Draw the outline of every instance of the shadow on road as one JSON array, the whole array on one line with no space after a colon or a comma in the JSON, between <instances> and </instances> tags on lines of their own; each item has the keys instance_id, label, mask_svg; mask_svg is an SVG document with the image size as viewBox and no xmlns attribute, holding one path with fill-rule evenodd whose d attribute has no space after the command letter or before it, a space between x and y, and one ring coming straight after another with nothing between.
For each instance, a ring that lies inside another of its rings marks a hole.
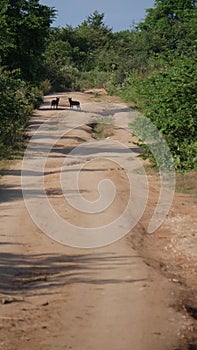
<instances>
[{"instance_id":1,"label":"shadow on road","mask_svg":"<svg viewBox=\"0 0 197 350\"><path fill-rule=\"evenodd\" d=\"M128 267L136 263L135 259L139 257L137 255L129 256L123 256L112 253L64 255L47 254L29 255L22 256L20 255L8 253L0 253L0 273L1 277L0 284L0 293L17 294L30 291L32 295L49 294L54 293L54 288L57 288L61 286L75 284L92 284L99 285L129 283L135 283L147 280L148 279L117 278L113 278L105 277L111 275L110 271L115 270L123 266ZM2 245L7 244L5 241Z\"/></svg>"}]
</instances>

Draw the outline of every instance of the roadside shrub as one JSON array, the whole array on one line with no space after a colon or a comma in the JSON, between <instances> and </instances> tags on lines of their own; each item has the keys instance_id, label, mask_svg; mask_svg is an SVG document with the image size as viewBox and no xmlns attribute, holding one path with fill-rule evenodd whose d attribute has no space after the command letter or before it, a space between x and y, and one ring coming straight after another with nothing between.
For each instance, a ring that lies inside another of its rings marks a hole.
<instances>
[{"instance_id":1,"label":"roadside shrub","mask_svg":"<svg viewBox=\"0 0 197 350\"><path fill-rule=\"evenodd\" d=\"M31 113L32 109L37 109L43 101L42 95L43 96L42 92L38 87L34 86L28 86L27 88L25 97L27 98L29 106L30 111L28 112Z\"/></svg>"},{"instance_id":2,"label":"roadside shrub","mask_svg":"<svg viewBox=\"0 0 197 350\"><path fill-rule=\"evenodd\" d=\"M51 88L51 84L49 80L50 79L46 79L40 83L40 90L41 90L43 95L45 95L49 93L50 93L52 86Z\"/></svg>"},{"instance_id":3,"label":"roadside shrub","mask_svg":"<svg viewBox=\"0 0 197 350\"><path fill-rule=\"evenodd\" d=\"M105 88L106 86L106 82L109 78L110 77L110 73L108 72L102 72L95 70L92 71L84 72L79 73L75 80L72 84L72 89L74 90L83 91L90 88Z\"/></svg>"},{"instance_id":4,"label":"roadside shrub","mask_svg":"<svg viewBox=\"0 0 197 350\"><path fill-rule=\"evenodd\" d=\"M178 59L170 66L165 71L152 73L149 77L142 79L132 79L127 81L127 85L131 84L131 90L134 96L137 96L136 100L144 115L149 118L152 122L164 136L174 159L174 164L177 169L197 169L196 147L197 137L197 120L196 116L197 112L196 95L197 78L196 73L197 67L197 63L188 57ZM129 90L129 86L126 88Z\"/></svg>"},{"instance_id":5,"label":"roadside shrub","mask_svg":"<svg viewBox=\"0 0 197 350\"><path fill-rule=\"evenodd\" d=\"M20 77L19 71L15 71L11 73L2 69L1 68L0 81L0 157L4 157L4 156L9 154L12 149L19 147L19 146L23 139L23 135L25 126L28 119L33 109L37 107L41 101L41 95L40 91L36 87L32 87L26 84Z\"/></svg>"}]
</instances>

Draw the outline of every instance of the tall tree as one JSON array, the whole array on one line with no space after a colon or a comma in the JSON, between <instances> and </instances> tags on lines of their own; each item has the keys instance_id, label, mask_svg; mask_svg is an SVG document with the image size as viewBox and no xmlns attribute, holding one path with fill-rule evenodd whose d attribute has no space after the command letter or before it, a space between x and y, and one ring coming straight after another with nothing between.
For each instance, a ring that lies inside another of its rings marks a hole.
<instances>
[{"instance_id":1,"label":"tall tree","mask_svg":"<svg viewBox=\"0 0 197 350\"><path fill-rule=\"evenodd\" d=\"M23 78L28 81L34 82L38 80L41 74L42 56L45 49L46 38L49 33L49 29L55 15L55 9L39 4L39 0L3 0L4 10L4 17L5 27L4 34L9 33L12 44L8 49L1 53L2 64L6 66L11 70L20 69L22 77Z\"/></svg>"},{"instance_id":2,"label":"tall tree","mask_svg":"<svg viewBox=\"0 0 197 350\"><path fill-rule=\"evenodd\" d=\"M7 0L2 0L0 4L0 64L5 56L6 57L7 54L10 48L11 49L13 46L13 40L12 40L10 28L8 26L6 13L8 5Z\"/></svg>"},{"instance_id":3,"label":"tall tree","mask_svg":"<svg viewBox=\"0 0 197 350\"><path fill-rule=\"evenodd\" d=\"M154 8L147 9L147 15L144 21L139 25L139 29L143 31L148 31L152 33L152 37L153 47L156 52L162 52L168 50L176 50L178 48L182 49L181 41L184 41L186 37L188 38L190 32L190 45L194 39L195 41L196 31L194 27L195 25L197 28L197 18L196 1L192 0L155 0Z\"/></svg>"},{"instance_id":4,"label":"tall tree","mask_svg":"<svg viewBox=\"0 0 197 350\"><path fill-rule=\"evenodd\" d=\"M98 11L94 11L93 14L89 15L86 20L85 20L76 28L76 32L78 37L78 45L81 51L89 53L85 56L86 63L86 69L90 69L94 68L94 62L93 55L95 50L102 49L106 44L107 46L112 35L112 30L104 24L104 13L99 13Z\"/></svg>"}]
</instances>

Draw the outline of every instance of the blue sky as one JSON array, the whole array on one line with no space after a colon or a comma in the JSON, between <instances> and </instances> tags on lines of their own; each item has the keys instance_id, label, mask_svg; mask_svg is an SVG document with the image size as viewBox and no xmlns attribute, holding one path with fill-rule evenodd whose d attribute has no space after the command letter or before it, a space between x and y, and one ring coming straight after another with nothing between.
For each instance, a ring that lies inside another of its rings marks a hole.
<instances>
[{"instance_id":1,"label":"blue sky","mask_svg":"<svg viewBox=\"0 0 197 350\"><path fill-rule=\"evenodd\" d=\"M133 22L137 23L144 18L146 13L145 10L146 9L154 6L154 0L111 0L40 0L40 4L46 5L50 7L55 7L56 10L58 10L57 17L52 26L58 26L63 27L67 25L67 24L75 27L80 24L87 18L87 16L91 14L96 10L105 14L104 21L113 31L118 31L131 28Z\"/></svg>"}]
</instances>

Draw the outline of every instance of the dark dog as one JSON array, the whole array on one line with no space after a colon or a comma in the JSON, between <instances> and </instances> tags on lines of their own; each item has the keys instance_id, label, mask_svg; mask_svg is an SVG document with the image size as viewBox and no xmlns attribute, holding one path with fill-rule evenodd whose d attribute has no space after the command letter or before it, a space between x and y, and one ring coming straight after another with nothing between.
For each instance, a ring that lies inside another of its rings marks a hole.
<instances>
[{"instance_id":1,"label":"dark dog","mask_svg":"<svg viewBox=\"0 0 197 350\"><path fill-rule=\"evenodd\" d=\"M68 98L70 104L70 108L73 108L73 106L76 106L79 110L80 106L80 102L78 101L72 101L72 98Z\"/></svg>"},{"instance_id":2,"label":"dark dog","mask_svg":"<svg viewBox=\"0 0 197 350\"><path fill-rule=\"evenodd\" d=\"M51 109L54 108L58 109L59 101L61 99L56 97L56 99L51 101Z\"/></svg>"}]
</instances>

